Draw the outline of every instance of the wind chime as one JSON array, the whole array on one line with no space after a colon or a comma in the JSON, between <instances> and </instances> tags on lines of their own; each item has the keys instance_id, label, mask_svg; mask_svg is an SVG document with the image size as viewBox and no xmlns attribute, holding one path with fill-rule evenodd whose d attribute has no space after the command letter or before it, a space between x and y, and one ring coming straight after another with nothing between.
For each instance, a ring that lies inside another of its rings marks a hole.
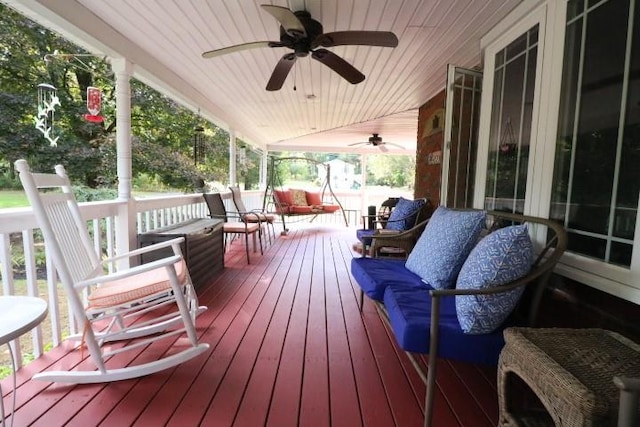
<instances>
[{"instance_id":1,"label":"wind chime","mask_svg":"<svg viewBox=\"0 0 640 427\"><path fill-rule=\"evenodd\" d=\"M206 143L205 138L204 129L201 125L197 125L194 129L193 142L193 151L194 163L195 165L204 163L205 158L205 145Z\"/></svg>"},{"instance_id":2,"label":"wind chime","mask_svg":"<svg viewBox=\"0 0 640 427\"><path fill-rule=\"evenodd\" d=\"M55 107L61 105L57 94L57 90L54 86L43 83L38 85L37 90L37 98L38 103L37 108L37 114L35 118L35 128L42 132L45 138L49 141L51 146L57 146L57 141L60 136L55 136L54 122L55 116Z\"/></svg>"}]
</instances>

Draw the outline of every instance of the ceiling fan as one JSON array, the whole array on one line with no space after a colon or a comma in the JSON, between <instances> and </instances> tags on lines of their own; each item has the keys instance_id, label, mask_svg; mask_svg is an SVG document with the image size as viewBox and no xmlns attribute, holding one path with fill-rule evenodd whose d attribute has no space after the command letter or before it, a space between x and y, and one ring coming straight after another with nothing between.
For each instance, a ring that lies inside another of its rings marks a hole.
<instances>
[{"instance_id":1,"label":"ceiling fan","mask_svg":"<svg viewBox=\"0 0 640 427\"><path fill-rule=\"evenodd\" d=\"M274 17L280 24L280 41L259 41L240 44L204 52L202 58L213 58L221 55L254 48L269 47L286 47L294 51L284 54L275 67L266 87L267 91L275 91L280 89L298 57L305 57L311 53L311 57L330 68L352 84L360 83L366 78L362 73L342 58L325 48L343 45L357 45L391 47L397 47L398 39L394 33L383 31L342 31L323 33L323 27L319 22L311 18L310 13L304 10L294 12L285 7L270 5L260 5L263 9Z\"/></svg>"},{"instance_id":2,"label":"ceiling fan","mask_svg":"<svg viewBox=\"0 0 640 427\"><path fill-rule=\"evenodd\" d=\"M381 151L386 152L388 151L387 145L391 145L399 148L404 150L404 147L400 145L395 143L387 142L383 141L382 137L380 137L378 133L373 133L371 137L369 137L367 141L348 144L350 146L354 146L366 144L369 144L375 147L378 147Z\"/></svg>"}]
</instances>

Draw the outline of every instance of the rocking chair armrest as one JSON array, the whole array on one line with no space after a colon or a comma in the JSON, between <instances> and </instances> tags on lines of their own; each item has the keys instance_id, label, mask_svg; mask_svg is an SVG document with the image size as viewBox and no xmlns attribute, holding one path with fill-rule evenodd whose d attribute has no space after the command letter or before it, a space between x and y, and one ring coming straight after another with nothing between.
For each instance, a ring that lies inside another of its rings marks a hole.
<instances>
[{"instance_id":1,"label":"rocking chair armrest","mask_svg":"<svg viewBox=\"0 0 640 427\"><path fill-rule=\"evenodd\" d=\"M130 258L131 257L161 249L182 243L184 241L184 237L180 237L161 242L156 243L136 249L126 253L107 258L102 262L109 263L126 258Z\"/></svg>"},{"instance_id":2,"label":"rocking chair armrest","mask_svg":"<svg viewBox=\"0 0 640 427\"><path fill-rule=\"evenodd\" d=\"M180 254L167 257L120 271L95 277L80 281L73 286L77 289L81 289L93 285L125 278L137 275L149 271L162 267L166 267L174 264L184 259Z\"/></svg>"}]
</instances>

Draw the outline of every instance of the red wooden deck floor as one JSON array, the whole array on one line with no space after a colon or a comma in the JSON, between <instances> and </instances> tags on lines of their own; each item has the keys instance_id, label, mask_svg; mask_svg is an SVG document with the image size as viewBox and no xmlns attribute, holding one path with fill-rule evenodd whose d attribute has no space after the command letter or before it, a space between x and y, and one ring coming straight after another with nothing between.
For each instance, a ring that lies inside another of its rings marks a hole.
<instances>
[{"instance_id":1,"label":"red wooden deck floor","mask_svg":"<svg viewBox=\"0 0 640 427\"><path fill-rule=\"evenodd\" d=\"M226 268L213 284L199 290L200 302L210 308L196 321L202 341L211 344L208 352L176 368L138 379L105 384L74 386L28 380L34 372L78 363L82 354L65 343L28 365L18 373L16 413L7 420L17 426L129 426L200 426L330 426L421 426L423 421L424 385L405 355L396 345L392 335L371 303L366 302L362 314L358 309L359 292L349 273L350 262L355 230L305 226L278 238L262 255L252 254L252 264L247 265L242 242L234 242L225 258ZM495 369L440 360L434 422L435 426L491 426L497 424L497 398L495 386ZM167 344L149 346L134 357L138 360L151 359L171 346ZM6 413L11 414L11 378L2 382ZM132 356L113 357L109 363L130 363Z\"/></svg>"}]
</instances>

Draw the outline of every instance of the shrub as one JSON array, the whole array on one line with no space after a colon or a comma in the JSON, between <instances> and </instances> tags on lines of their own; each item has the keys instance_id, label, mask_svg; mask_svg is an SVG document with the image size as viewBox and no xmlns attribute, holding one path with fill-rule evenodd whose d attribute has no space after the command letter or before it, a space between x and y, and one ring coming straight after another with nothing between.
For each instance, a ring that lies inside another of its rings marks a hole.
<instances>
[{"instance_id":1,"label":"shrub","mask_svg":"<svg viewBox=\"0 0 640 427\"><path fill-rule=\"evenodd\" d=\"M96 201L111 200L117 198L117 190L112 188L91 188L84 186L74 186L73 189L76 199L80 202L87 202Z\"/></svg>"}]
</instances>

